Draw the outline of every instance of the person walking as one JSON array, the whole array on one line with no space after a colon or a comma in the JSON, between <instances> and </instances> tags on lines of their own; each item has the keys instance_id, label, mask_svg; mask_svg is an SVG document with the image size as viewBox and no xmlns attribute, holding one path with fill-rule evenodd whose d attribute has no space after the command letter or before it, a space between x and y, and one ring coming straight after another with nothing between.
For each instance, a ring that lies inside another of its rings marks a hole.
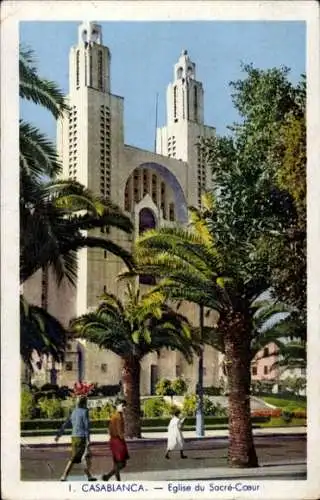
<instances>
[{"instance_id":1,"label":"person walking","mask_svg":"<svg viewBox=\"0 0 320 500\"><path fill-rule=\"evenodd\" d=\"M176 450L180 451L180 457L183 459L187 458L183 451L184 445L184 441L182 431L182 426L185 418L180 418L181 410L176 410L168 425L168 433L167 448L165 456L166 460L170 458L169 454L171 450L172 451Z\"/></svg>"},{"instance_id":2,"label":"person walking","mask_svg":"<svg viewBox=\"0 0 320 500\"><path fill-rule=\"evenodd\" d=\"M107 474L103 474L101 479L104 481L108 481L114 474L117 481L121 481L120 472L126 465L129 458L128 448L124 436L124 423L123 412L125 407L125 403L119 403L116 408L116 412L112 416L109 423L109 432L110 438L109 442L113 461L113 467Z\"/></svg>"},{"instance_id":3,"label":"person walking","mask_svg":"<svg viewBox=\"0 0 320 500\"><path fill-rule=\"evenodd\" d=\"M68 461L64 471L59 481L66 481L69 474L74 464L79 464L84 457L85 463L84 471L89 481L96 481L96 478L91 475L91 457L92 457L90 449L90 431L89 412L87 406L87 396L81 396L78 401L77 407L72 412L61 427L55 438L56 443L59 439L68 425L72 424L72 434L71 439L72 451L70 460Z\"/></svg>"}]
</instances>

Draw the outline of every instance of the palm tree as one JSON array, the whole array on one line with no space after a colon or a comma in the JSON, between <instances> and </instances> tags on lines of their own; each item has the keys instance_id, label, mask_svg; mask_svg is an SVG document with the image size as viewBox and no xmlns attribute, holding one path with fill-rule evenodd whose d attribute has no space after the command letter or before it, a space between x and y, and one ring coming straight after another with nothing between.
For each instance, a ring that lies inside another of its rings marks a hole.
<instances>
[{"instance_id":1,"label":"palm tree","mask_svg":"<svg viewBox=\"0 0 320 500\"><path fill-rule=\"evenodd\" d=\"M129 252L108 238L94 235L91 231L100 228L115 228L129 233L132 229L132 224L129 218L121 213L118 207L109 201L93 194L79 183L72 181L53 181L38 188L31 202L32 194L28 193L29 203L21 207L20 258L20 279L22 283L35 273L39 268L46 269L49 265L53 268L59 283L65 275L71 283L75 285L76 275L76 251L84 247L100 247L119 257L130 267L132 259Z\"/></svg>"},{"instance_id":2,"label":"palm tree","mask_svg":"<svg viewBox=\"0 0 320 500\"><path fill-rule=\"evenodd\" d=\"M66 346L67 334L61 323L44 309L40 307L28 304L22 294L20 297L20 352L21 358L25 364L29 374L33 369L32 361L34 360L34 352L38 355L37 367L41 367L43 357L51 356L53 360L58 362L62 361Z\"/></svg>"},{"instance_id":3,"label":"palm tree","mask_svg":"<svg viewBox=\"0 0 320 500\"><path fill-rule=\"evenodd\" d=\"M159 288L173 299L184 299L198 304L202 307L217 311L219 316L216 342L223 346L225 353L225 364L229 390L229 462L231 466L246 467L257 467L258 463L253 440L250 413L250 373L252 333L254 329L253 318L255 311L253 304L268 286L264 278L248 277L244 280L238 270L226 265L224 257L219 251L206 219L201 211L192 208L191 212L190 228L162 228L145 232L137 241L136 258L138 264L136 272L155 276L164 279L159 284ZM212 199L208 196L204 201L205 208L209 207Z\"/></svg>"},{"instance_id":4,"label":"palm tree","mask_svg":"<svg viewBox=\"0 0 320 500\"><path fill-rule=\"evenodd\" d=\"M123 392L127 402L126 415L126 436L131 437L141 437L140 408L140 382L141 360L148 354L154 352L159 353L161 349L165 348L179 351L184 355L188 362L192 362L192 351L196 348L191 339L190 326L185 317L179 314L164 303L164 295L155 289L142 294L132 284L128 284L123 302L112 294L103 294L101 303L95 312L89 313L75 319L71 324L71 329L76 337L83 338L98 345L100 348L110 350L121 358L123 362L122 379Z\"/></svg>"}]
</instances>

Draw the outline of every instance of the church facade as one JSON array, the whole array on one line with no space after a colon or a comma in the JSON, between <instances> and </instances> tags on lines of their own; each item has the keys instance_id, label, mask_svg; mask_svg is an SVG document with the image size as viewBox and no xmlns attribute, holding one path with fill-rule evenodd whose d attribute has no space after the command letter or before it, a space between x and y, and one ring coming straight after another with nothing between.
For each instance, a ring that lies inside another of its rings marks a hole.
<instances>
[{"instance_id":1,"label":"church facade","mask_svg":"<svg viewBox=\"0 0 320 500\"><path fill-rule=\"evenodd\" d=\"M124 143L124 98L112 94L110 85L111 57L109 49L103 45L101 25L93 23L82 23L78 30L78 43L70 49L69 66L69 90L68 99L70 112L58 121L57 146L63 167L63 177L77 180L95 193L108 197L132 219L135 229L131 236L112 229L106 236L129 250L138 234L149 228L167 225L186 224L188 219L187 206L200 206L202 193L212 187L211 172L203 160L198 144L199 138L214 137L215 128L204 124L204 92L202 83L196 79L196 66L184 49L173 69L173 79L167 89L167 121L165 126L156 130L156 152L146 151ZM75 289L65 283L58 289L52 276L48 282L48 311L56 316L66 327L72 318L95 308L104 290L122 296L125 285L117 280L117 274L125 268L123 262L102 249L84 249L79 252L78 269L78 283ZM72 385L78 379L101 384L117 384L121 377L121 360L115 355L83 341L74 341L70 344L64 363L60 366L53 367L49 364L36 376L42 383L55 381L60 385ZM161 377L174 378L182 376L190 387L196 387L198 360L189 366L179 353L164 350L160 355L154 354L148 356L142 361L141 384L141 394L153 393L156 381ZM213 349L206 346L204 354L204 386L219 385L219 354ZM33 303L40 304L41 286L41 271L24 285L25 297ZM193 322L198 323L198 309L190 305L184 305L183 311ZM104 236L99 229L91 232L99 237ZM54 368L56 380L49 380ZM147 286L142 282L141 287Z\"/></svg>"}]
</instances>

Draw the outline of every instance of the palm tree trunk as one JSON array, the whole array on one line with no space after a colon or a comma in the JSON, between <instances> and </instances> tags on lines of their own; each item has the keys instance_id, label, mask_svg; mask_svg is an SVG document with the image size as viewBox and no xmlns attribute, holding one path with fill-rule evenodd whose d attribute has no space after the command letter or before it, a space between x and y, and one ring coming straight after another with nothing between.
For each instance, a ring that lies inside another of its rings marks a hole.
<instances>
[{"instance_id":1,"label":"palm tree trunk","mask_svg":"<svg viewBox=\"0 0 320 500\"><path fill-rule=\"evenodd\" d=\"M229 330L225 337L226 370L228 379L229 401L229 440L228 461L230 466L235 467L258 467L258 461L253 440L250 407L250 337L243 316L239 314L234 316L229 324Z\"/></svg>"},{"instance_id":2,"label":"palm tree trunk","mask_svg":"<svg viewBox=\"0 0 320 500\"><path fill-rule=\"evenodd\" d=\"M42 268L41 292L41 307L47 311L48 311L48 307L49 277L49 267L47 264L46 266ZM52 356L51 357L51 362L50 379L50 383L56 385L57 383L57 373L56 369L55 362Z\"/></svg>"},{"instance_id":3,"label":"palm tree trunk","mask_svg":"<svg viewBox=\"0 0 320 500\"><path fill-rule=\"evenodd\" d=\"M200 351L198 363L198 374L197 393L198 397L196 413L196 433L197 437L204 437L204 417L203 394L203 358L204 354L202 341L203 339L204 317L204 307L200 304L199 313L200 339L201 343L200 347Z\"/></svg>"},{"instance_id":4,"label":"palm tree trunk","mask_svg":"<svg viewBox=\"0 0 320 500\"><path fill-rule=\"evenodd\" d=\"M141 368L140 363L140 359L134 356L129 356L124 359L124 364L122 374L122 379L123 393L126 401L125 418L125 433L127 438L141 438L141 428L140 405L140 372Z\"/></svg>"}]
</instances>

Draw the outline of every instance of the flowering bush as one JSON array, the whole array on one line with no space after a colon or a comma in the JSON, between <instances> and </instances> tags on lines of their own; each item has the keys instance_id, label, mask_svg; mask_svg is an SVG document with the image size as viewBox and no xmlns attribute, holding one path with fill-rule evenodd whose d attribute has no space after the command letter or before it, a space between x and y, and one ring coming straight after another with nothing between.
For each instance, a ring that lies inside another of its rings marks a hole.
<instances>
[{"instance_id":1,"label":"flowering bush","mask_svg":"<svg viewBox=\"0 0 320 500\"><path fill-rule=\"evenodd\" d=\"M282 409L281 408L277 408L273 409L271 408L269 409L263 409L255 410L251 411L251 416L272 417L277 418L281 417L282 411Z\"/></svg>"},{"instance_id":2,"label":"flowering bush","mask_svg":"<svg viewBox=\"0 0 320 500\"><path fill-rule=\"evenodd\" d=\"M82 382L75 382L73 390L73 396L77 397L80 396L87 396L94 388L94 384L90 383Z\"/></svg>"},{"instance_id":3,"label":"flowering bush","mask_svg":"<svg viewBox=\"0 0 320 500\"><path fill-rule=\"evenodd\" d=\"M291 421L292 418L306 418L306 410L304 409L293 410L289 407L287 408L282 408L253 410L251 413L251 416L264 416L272 418L278 418L282 417L284 421Z\"/></svg>"}]
</instances>

